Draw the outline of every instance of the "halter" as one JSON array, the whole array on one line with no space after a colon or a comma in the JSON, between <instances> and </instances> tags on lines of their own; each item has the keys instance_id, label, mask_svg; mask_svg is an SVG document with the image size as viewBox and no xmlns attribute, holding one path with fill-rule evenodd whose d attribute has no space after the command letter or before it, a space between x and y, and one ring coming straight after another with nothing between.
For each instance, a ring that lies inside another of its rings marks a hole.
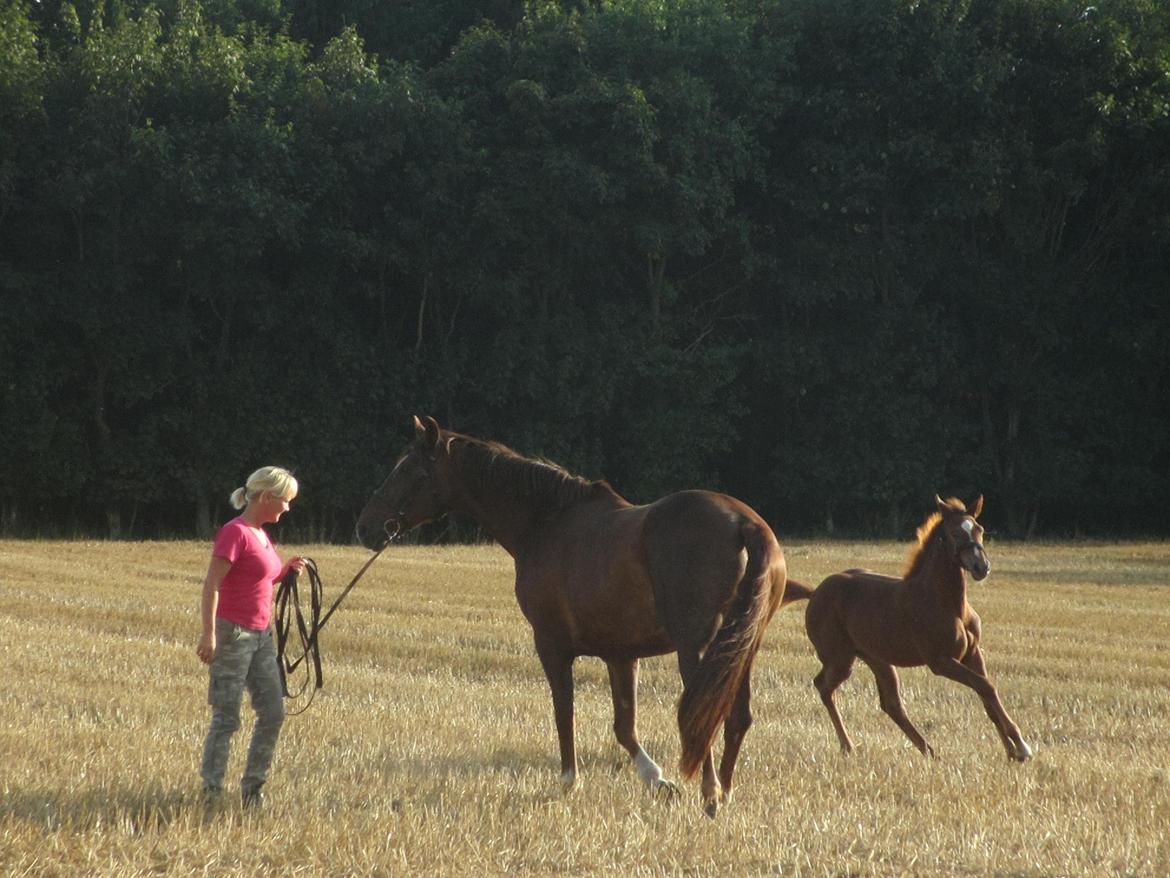
<instances>
[{"instance_id":1,"label":"halter","mask_svg":"<svg viewBox=\"0 0 1170 878\"><path fill-rule=\"evenodd\" d=\"M959 542L952 534L950 528L942 527L946 540L951 548L954 559L962 566L961 554L968 549L985 551L980 543L968 534L966 540Z\"/></svg>"},{"instance_id":2,"label":"halter","mask_svg":"<svg viewBox=\"0 0 1170 878\"><path fill-rule=\"evenodd\" d=\"M387 538L378 552L382 551L386 546L403 532L402 522L404 517L404 510L400 508L382 521L382 528ZM389 511L394 507L385 499L380 488L372 494L372 499L377 500L384 510Z\"/></svg>"},{"instance_id":3,"label":"halter","mask_svg":"<svg viewBox=\"0 0 1170 878\"><path fill-rule=\"evenodd\" d=\"M428 471L425 478L415 479L409 490L403 496L396 509L385 496L383 492L385 483L372 493L371 500L376 500L385 512L390 512L390 516L384 519L382 526L387 538L382 548L400 535L405 530L404 525L406 504L415 497L418 491L424 484L431 487L432 499L438 499L433 488L434 473ZM437 453L432 455L423 455L432 464L438 460ZM405 457L399 462L399 466L405 461Z\"/></svg>"}]
</instances>

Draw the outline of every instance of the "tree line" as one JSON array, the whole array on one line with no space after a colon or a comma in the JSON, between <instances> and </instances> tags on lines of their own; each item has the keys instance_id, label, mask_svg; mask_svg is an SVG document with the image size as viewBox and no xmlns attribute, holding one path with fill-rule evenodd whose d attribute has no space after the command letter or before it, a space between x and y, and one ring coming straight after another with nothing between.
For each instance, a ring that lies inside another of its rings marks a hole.
<instances>
[{"instance_id":1,"label":"tree line","mask_svg":"<svg viewBox=\"0 0 1170 878\"><path fill-rule=\"evenodd\" d=\"M610 483L635 503L690 486L726 490L756 506L780 533L906 535L929 509L934 494L986 495L988 526L1006 536L1166 534L1170 449L1170 5L1154 0L624 0L436 0L426 5L337 0L0 0L0 535L204 536L228 515L227 496L256 465L287 464L303 483L285 538L349 540L356 513L407 440L415 412Z\"/></svg>"}]
</instances>

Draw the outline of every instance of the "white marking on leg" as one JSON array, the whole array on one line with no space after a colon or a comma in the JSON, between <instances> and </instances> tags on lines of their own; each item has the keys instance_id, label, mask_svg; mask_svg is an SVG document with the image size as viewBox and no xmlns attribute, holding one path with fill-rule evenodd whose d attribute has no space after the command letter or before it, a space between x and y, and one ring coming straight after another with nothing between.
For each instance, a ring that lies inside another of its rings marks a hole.
<instances>
[{"instance_id":1,"label":"white marking on leg","mask_svg":"<svg viewBox=\"0 0 1170 878\"><path fill-rule=\"evenodd\" d=\"M639 776L644 783L652 785L662 780L663 775L661 769L645 751L639 746L638 751L633 761Z\"/></svg>"},{"instance_id":2,"label":"white marking on leg","mask_svg":"<svg viewBox=\"0 0 1170 878\"><path fill-rule=\"evenodd\" d=\"M1021 761L1025 761L1033 757L1033 752L1029 745L1021 738L1017 750L1017 758Z\"/></svg>"},{"instance_id":3,"label":"white marking on leg","mask_svg":"<svg viewBox=\"0 0 1170 878\"><path fill-rule=\"evenodd\" d=\"M576 787L577 781L577 772L574 770L569 770L562 773L560 780L562 791L566 793L570 792Z\"/></svg>"}]
</instances>

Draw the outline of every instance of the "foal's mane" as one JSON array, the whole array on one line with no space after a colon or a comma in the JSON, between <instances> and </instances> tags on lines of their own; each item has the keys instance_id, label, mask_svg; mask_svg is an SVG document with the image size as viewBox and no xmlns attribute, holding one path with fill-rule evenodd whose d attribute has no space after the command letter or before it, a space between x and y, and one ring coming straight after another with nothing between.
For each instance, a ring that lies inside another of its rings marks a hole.
<instances>
[{"instance_id":1,"label":"foal's mane","mask_svg":"<svg viewBox=\"0 0 1170 878\"><path fill-rule=\"evenodd\" d=\"M917 572L922 562L925 551L943 517L942 512L936 510L929 515L916 531L917 542L911 549L903 578L906 578ZM966 508L962 501L953 497L944 501L946 506L953 510L965 513Z\"/></svg>"},{"instance_id":2,"label":"foal's mane","mask_svg":"<svg viewBox=\"0 0 1170 878\"><path fill-rule=\"evenodd\" d=\"M485 490L503 493L518 499L524 499L547 511L556 511L578 503L604 496L621 499L606 481L592 481L572 474L559 465L549 461L525 457L507 446L460 434L451 434L460 451L459 464L460 470L469 481Z\"/></svg>"}]
</instances>

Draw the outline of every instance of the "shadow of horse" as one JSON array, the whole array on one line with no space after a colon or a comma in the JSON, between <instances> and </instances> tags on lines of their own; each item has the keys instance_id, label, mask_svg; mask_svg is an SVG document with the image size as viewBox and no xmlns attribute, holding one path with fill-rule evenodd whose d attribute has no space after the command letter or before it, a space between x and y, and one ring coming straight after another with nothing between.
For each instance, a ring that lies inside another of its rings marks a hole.
<instances>
[{"instance_id":1,"label":"shadow of horse","mask_svg":"<svg viewBox=\"0 0 1170 878\"><path fill-rule=\"evenodd\" d=\"M163 788L155 785L126 786L119 787L64 790L50 794L18 790L10 791L0 803L0 815L53 832L63 829L84 830L116 825L135 834L157 830L191 818L192 808L198 808L201 815L204 810L202 796L190 791Z\"/></svg>"}]
</instances>

